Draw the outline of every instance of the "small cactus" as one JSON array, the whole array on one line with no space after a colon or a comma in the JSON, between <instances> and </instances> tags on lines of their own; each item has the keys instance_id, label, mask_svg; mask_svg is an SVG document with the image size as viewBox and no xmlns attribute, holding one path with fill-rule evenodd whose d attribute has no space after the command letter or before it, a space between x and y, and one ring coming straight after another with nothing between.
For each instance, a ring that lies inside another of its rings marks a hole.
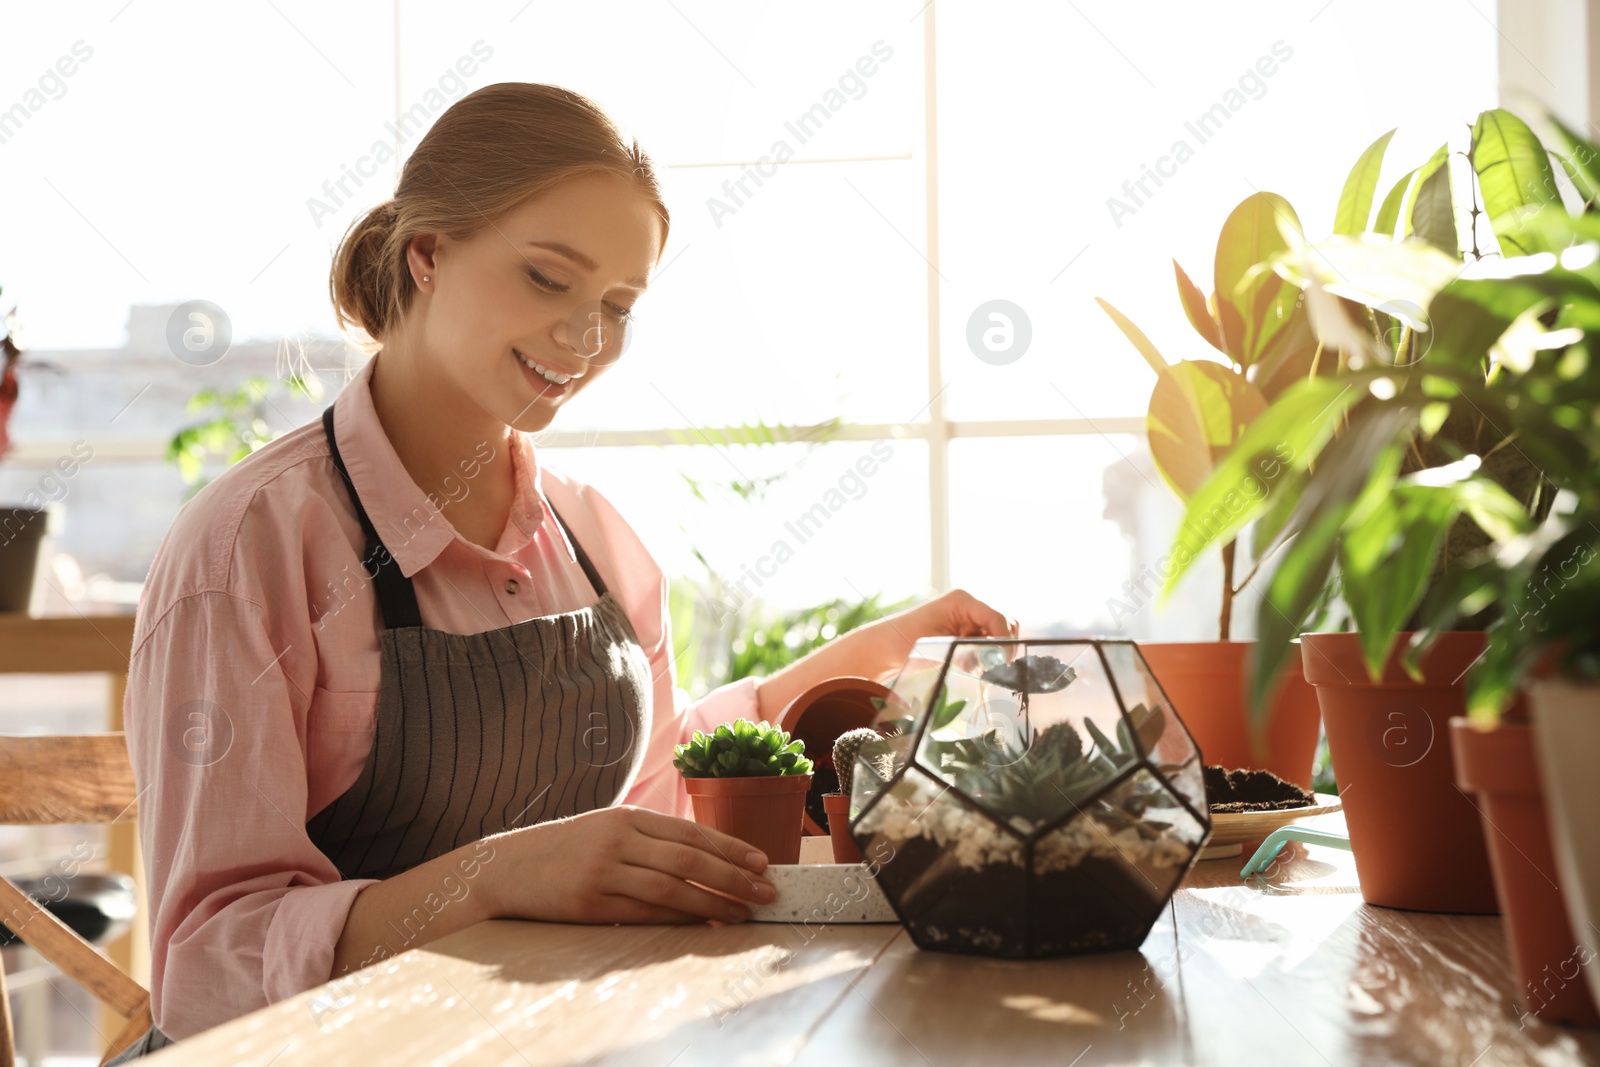
<instances>
[{"instance_id":1,"label":"small cactus","mask_svg":"<svg viewBox=\"0 0 1600 1067\"><path fill-rule=\"evenodd\" d=\"M839 779L839 792L849 796L852 792L853 774L856 758L863 744L880 739L880 735L877 731L867 727L849 730L835 741L833 749L833 758L835 769Z\"/></svg>"}]
</instances>

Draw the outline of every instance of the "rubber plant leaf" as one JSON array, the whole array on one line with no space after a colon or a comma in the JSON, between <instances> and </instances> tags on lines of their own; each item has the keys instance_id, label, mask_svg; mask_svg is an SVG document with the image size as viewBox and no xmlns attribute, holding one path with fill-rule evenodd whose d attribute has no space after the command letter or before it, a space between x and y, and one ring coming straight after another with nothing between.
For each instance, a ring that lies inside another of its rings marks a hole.
<instances>
[{"instance_id":1,"label":"rubber plant leaf","mask_svg":"<svg viewBox=\"0 0 1600 1067\"><path fill-rule=\"evenodd\" d=\"M1181 500L1188 501L1242 435L1248 426L1266 410L1267 400L1257 388L1242 375L1219 363L1196 360L1180 362L1159 378L1152 393L1147 416L1147 433L1152 457L1163 478Z\"/></svg>"},{"instance_id":2,"label":"rubber plant leaf","mask_svg":"<svg viewBox=\"0 0 1600 1067\"><path fill-rule=\"evenodd\" d=\"M1226 353L1219 326L1213 315L1205 294L1191 279L1174 258L1173 263L1177 286L1183 307L1190 323L1199 335L1217 351Z\"/></svg>"},{"instance_id":3,"label":"rubber plant leaf","mask_svg":"<svg viewBox=\"0 0 1600 1067\"><path fill-rule=\"evenodd\" d=\"M1287 225L1297 232L1301 229L1297 214L1284 198L1271 192L1258 192L1246 198L1230 213L1221 230L1215 254L1214 279L1217 320L1222 324L1226 349L1244 370L1253 364L1274 332L1281 328L1299 294L1284 286L1268 264L1288 247L1280 228ZM1229 336L1230 318L1242 324L1238 338ZM1264 289L1270 294L1262 301L1257 300Z\"/></svg>"}]
</instances>

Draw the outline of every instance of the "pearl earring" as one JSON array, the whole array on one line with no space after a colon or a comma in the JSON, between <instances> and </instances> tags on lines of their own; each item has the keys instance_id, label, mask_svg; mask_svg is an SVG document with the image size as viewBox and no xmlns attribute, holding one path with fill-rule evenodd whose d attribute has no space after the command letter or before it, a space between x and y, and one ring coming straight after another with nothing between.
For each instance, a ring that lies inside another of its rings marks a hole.
<instances>
[{"instance_id":1,"label":"pearl earring","mask_svg":"<svg viewBox=\"0 0 1600 1067\"><path fill-rule=\"evenodd\" d=\"M422 281L426 282L430 280L429 276L423 276Z\"/></svg>"}]
</instances>

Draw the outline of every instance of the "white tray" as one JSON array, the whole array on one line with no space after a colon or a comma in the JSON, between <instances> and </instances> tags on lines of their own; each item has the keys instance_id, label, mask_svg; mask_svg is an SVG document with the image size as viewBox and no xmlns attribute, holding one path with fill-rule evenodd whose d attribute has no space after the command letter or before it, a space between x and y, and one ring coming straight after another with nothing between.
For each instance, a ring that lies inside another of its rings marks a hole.
<instances>
[{"instance_id":1,"label":"white tray","mask_svg":"<svg viewBox=\"0 0 1600 1067\"><path fill-rule=\"evenodd\" d=\"M752 905L750 921L826 924L835 923L893 923L899 920L865 864L833 864L831 840L824 836L803 837L799 864L769 865L764 873L777 890L774 901L765 905Z\"/></svg>"}]
</instances>

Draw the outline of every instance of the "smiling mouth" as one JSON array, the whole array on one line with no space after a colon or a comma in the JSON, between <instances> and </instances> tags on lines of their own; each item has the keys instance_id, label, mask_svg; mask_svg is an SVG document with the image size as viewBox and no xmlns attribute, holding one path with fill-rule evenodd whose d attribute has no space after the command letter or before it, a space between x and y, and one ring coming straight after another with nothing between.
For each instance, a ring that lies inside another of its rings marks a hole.
<instances>
[{"instance_id":1,"label":"smiling mouth","mask_svg":"<svg viewBox=\"0 0 1600 1067\"><path fill-rule=\"evenodd\" d=\"M522 365L553 385L563 386L581 375L564 374L531 360L518 350L513 349L513 354Z\"/></svg>"}]
</instances>

